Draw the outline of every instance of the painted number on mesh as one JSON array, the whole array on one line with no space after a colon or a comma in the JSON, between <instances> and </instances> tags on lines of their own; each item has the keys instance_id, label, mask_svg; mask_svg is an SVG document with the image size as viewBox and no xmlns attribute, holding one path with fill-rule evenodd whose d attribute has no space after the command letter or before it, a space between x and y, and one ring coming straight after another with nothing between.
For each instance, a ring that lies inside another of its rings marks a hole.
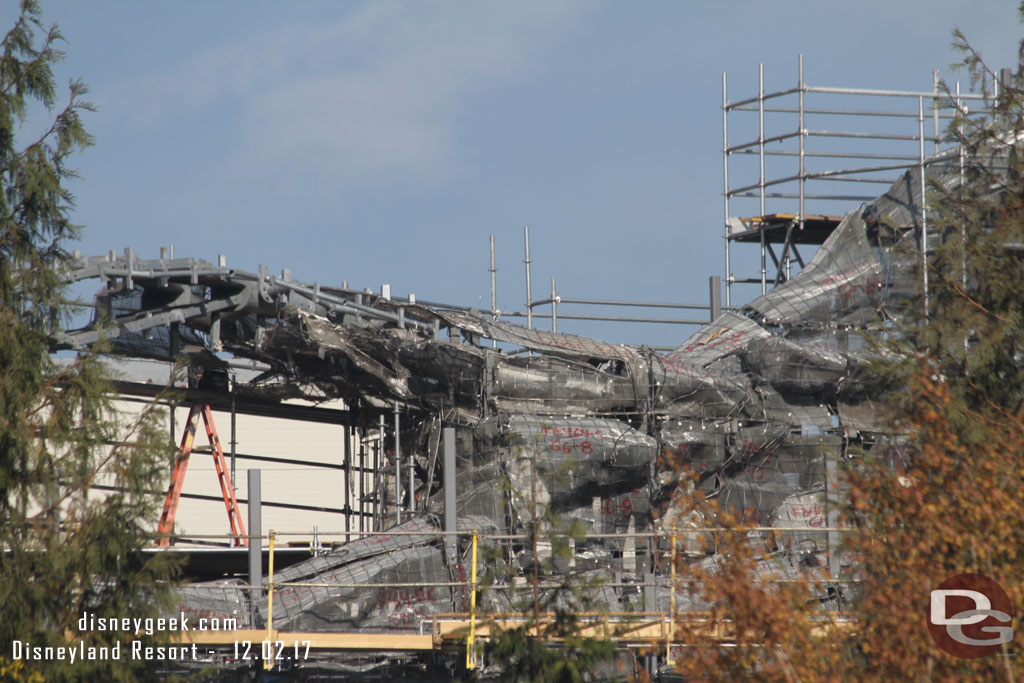
<instances>
[{"instance_id":1,"label":"painted number on mesh","mask_svg":"<svg viewBox=\"0 0 1024 683\"><path fill-rule=\"evenodd\" d=\"M623 517L628 517L632 511L632 503L630 497L625 497L620 500L616 498L607 498L602 500L601 510L604 514L613 515L621 513Z\"/></svg>"},{"instance_id":2,"label":"painted number on mesh","mask_svg":"<svg viewBox=\"0 0 1024 683\"><path fill-rule=\"evenodd\" d=\"M550 446L550 450L567 454L572 454L578 452L584 454L593 454L593 445L588 441L584 441L577 443L573 441L556 441L551 442Z\"/></svg>"}]
</instances>

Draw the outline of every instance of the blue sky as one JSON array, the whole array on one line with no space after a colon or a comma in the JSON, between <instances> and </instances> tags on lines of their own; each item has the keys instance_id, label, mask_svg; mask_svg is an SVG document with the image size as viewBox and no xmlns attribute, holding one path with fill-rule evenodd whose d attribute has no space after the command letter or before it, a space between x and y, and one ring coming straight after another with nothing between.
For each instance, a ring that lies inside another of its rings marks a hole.
<instances>
[{"instance_id":1,"label":"blue sky","mask_svg":"<svg viewBox=\"0 0 1024 683\"><path fill-rule=\"evenodd\" d=\"M515 2L81 2L44 1L44 19L59 23L69 42L61 80L75 75L89 82L98 112L85 119L97 145L79 158L77 221L87 226L79 250L89 255L132 246L142 257L156 258L160 246L174 243L177 254L214 259L223 252L232 266L253 271L262 263L309 282L375 288L389 282L397 295L489 307L488 235L497 239L499 309L524 309L523 225L530 225L535 299L548 295L552 275L562 296L705 303L708 275L723 273L721 78L728 71L731 100L756 94L758 62L763 62L768 91L794 86L798 54L805 54L805 78L810 85L928 90L935 67L948 76L950 30L958 25L994 66L1013 66L1021 31L1014 2L946 0L718 2L519 1ZM689 335L691 328L631 329L564 324L560 328L624 342L672 345ZM9 6L0 16L9 25Z\"/></svg>"}]
</instances>

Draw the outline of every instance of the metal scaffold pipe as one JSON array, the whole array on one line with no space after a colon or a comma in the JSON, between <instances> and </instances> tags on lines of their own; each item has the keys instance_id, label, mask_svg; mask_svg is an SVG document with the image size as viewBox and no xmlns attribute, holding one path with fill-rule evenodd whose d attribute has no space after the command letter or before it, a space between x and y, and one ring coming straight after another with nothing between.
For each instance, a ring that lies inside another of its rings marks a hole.
<instances>
[{"instance_id":1,"label":"metal scaffold pipe","mask_svg":"<svg viewBox=\"0 0 1024 683\"><path fill-rule=\"evenodd\" d=\"M360 428L355 432L358 440L359 456L359 480L358 487L359 495L358 502L359 512L358 516L359 530L361 532L365 531L364 511L364 505L366 498L366 493L365 489L366 483L366 455L365 434Z\"/></svg>"},{"instance_id":2,"label":"metal scaffold pipe","mask_svg":"<svg viewBox=\"0 0 1024 683\"><path fill-rule=\"evenodd\" d=\"M929 299L928 284L928 236L927 232L926 195L925 152L923 97L918 97L918 122L920 190L921 194L920 207L921 233L921 259L924 314L928 318Z\"/></svg>"},{"instance_id":3,"label":"metal scaffold pipe","mask_svg":"<svg viewBox=\"0 0 1024 683\"><path fill-rule=\"evenodd\" d=\"M476 669L475 634L476 600L477 551L478 549L478 533L475 529L472 535L471 558L470 618L469 629L466 646L466 669Z\"/></svg>"},{"instance_id":4,"label":"metal scaffold pipe","mask_svg":"<svg viewBox=\"0 0 1024 683\"><path fill-rule=\"evenodd\" d=\"M400 439L400 410L397 400L394 405L394 446L395 468L395 504L396 524L401 524L401 508L400 504L402 492L401 483L401 462Z\"/></svg>"},{"instance_id":5,"label":"metal scaffold pipe","mask_svg":"<svg viewBox=\"0 0 1024 683\"><path fill-rule=\"evenodd\" d=\"M346 543L350 541L351 537L349 533L351 529L351 509L350 488L349 483L351 479L352 472L351 467L351 455L350 432L348 426L344 426L343 431L342 447L343 465L345 474L344 489L344 503L345 517L344 522L346 534L345 539Z\"/></svg>"},{"instance_id":6,"label":"metal scaffold pipe","mask_svg":"<svg viewBox=\"0 0 1024 683\"><path fill-rule=\"evenodd\" d=\"M758 95L759 117L759 136L758 141L759 145L759 216L763 217L766 213L765 200L765 157L764 126L764 66L762 62L759 66L759 88ZM760 256L761 278L761 292L763 296L767 291L767 253L766 235L764 230L760 230ZM712 319L716 318L712 314Z\"/></svg>"},{"instance_id":7,"label":"metal scaffold pipe","mask_svg":"<svg viewBox=\"0 0 1024 683\"><path fill-rule=\"evenodd\" d=\"M494 234L490 235L490 265L491 301L491 311L493 319L497 320L496 284L495 248ZM492 340L492 348L497 348L497 340Z\"/></svg>"},{"instance_id":8,"label":"metal scaffold pipe","mask_svg":"<svg viewBox=\"0 0 1024 683\"><path fill-rule=\"evenodd\" d=\"M527 317L527 325L528 329L532 329L532 304L531 281L531 267L530 250L529 227L524 225L525 255L526 295Z\"/></svg>"},{"instance_id":9,"label":"metal scaffold pipe","mask_svg":"<svg viewBox=\"0 0 1024 683\"><path fill-rule=\"evenodd\" d=\"M805 90L803 54L798 56L798 81L799 133L799 202L798 227L802 236L805 224L805 194L806 178L805 155L805 142L807 134L805 127L805 113L804 108ZM786 249L785 266L785 274L787 283L791 278L791 257Z\"/></svg>"},{"instance_id":10,"label":"metal scaffold pipe","mask_svg":"<svg viewBox=\"0 0 1024 683\"><path fill-rule=\"evenodd\" d=\"M268 613L267 619L266 636L266 641L273 642L274 629L273 626L273 594L275 589L274 583L275 533L272 528L269 532L269 557L267 609ZM264 669L269 671L273 668L274 662L274 657L269 657L264 660Z\"/></svg>"},{"instance_id":11,"label":"metal scaffold pipe","mask_svg":"<svg viewBox=\"0 0 1024 683\"><path fill-rule=\"evenodd\" d=\"M725 191L723 194L724 202L725 272L726 286L725 290L727 307L731 305L731 286L732 282L731 265L731 256L729 234L729 219L730 215L729 200L729 167L728 120L727 75L723 71L722 78L722 103L723 129L723 179Z\"/></svg>"},{"instance_id":12,"label":"metal scaffold pipe","mask_svg":"<svg viewBox=\"0 0 1024 683\"><path fill-rule=\"evenodd\" d=\"M553 276L551 279L551 312L552 332L557 334L557 303L558 301L556 291L556 280Z\"/></svg>"},{"instance_id":13,"label":"metal scaffold pipe","mask_svg":"<svg viewBox=\"0 0 1024 683\"><path fill-rule=\"evenodd\" d=\"M384 485L383 479L381 473L385 464L384 445L385 441L385 416L380 413L379 418L377 438L375 442L374 475L374 524L377 525L378 515L379 513L380 525L382 528L385 514Z\"/></svg>"},{"instance_id":14,"label":"metal scaffold pipe","mask_svg":"<svg viewBox=\"0 0 1024 683\"><path fill-rule=\"evenodd\" d=\"M248 494L247 506L249 531L250 537L248 549L248 563L249 585L255 587L262 585L262 520L261 495L261 469L248 469L247 474ZM252 588L250 593L251 620L255 628L258 620L258 613L257 606L260 588Z\"/></svg>"},{"instance_id":15,"label":"metal scaffold pipe","mask_svg":"<svg viewBox=\"0 0 1024 683\"><path fill-rule=\"evenodd\" d=\"M444 515L445 543L448 560L452 563L456 562L458 548L456 535L457 528L456 453L456 432L454 428L446 427L443 430L443 465Z\"/></svg>"},{"instance_id":16,"label":"metal scaffold pipe","mask_svg":"<svg viewBox=\"0 0 1024 683\"><path fill-rule=\"evenodd\" d=\"M415 479L414 475L415 469L415 459L414 455L411 451L407 457L408 469L408 482L409 510L410 514L415 513L416 508L415 503Z\"/></svg>"}]
</instances>

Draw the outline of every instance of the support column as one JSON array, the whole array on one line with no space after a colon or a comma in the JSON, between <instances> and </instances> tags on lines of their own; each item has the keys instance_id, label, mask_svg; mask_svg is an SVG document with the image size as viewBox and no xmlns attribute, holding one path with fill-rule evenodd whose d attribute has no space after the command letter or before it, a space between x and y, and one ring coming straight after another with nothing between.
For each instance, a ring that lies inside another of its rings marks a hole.
<instances>
[{"instance_id":1,"label":"support column","mask_svg":"<svg viewBox=\"0 0 1024 683\"><path fill-rule=\"evenodd\" d=\"M350 542L351 520L350 478L352 473L351 462L351 453L349 428L346 424L343 429L342 452L343 450L344 483L345 537L346 543Z\"/></svg>"},{"instance_id":2,"label":"support column","mask_svg":"<svg viewBox=\"0 0 1024 683\"><path fill-rule=\"evenodd\" d=\"M710 276L709 281L710 303L710 320L714 321L720 316L722 311L721 296L721 280L720 276Z\"/></svg>"},{"instance_id":3,"label":"support column","mask_svg":"<svg viewBox=\"0 0 1024 683\"><path fill-rule=\"evenodd\" d=\"M826 522L828 531L826 532L827 546L827 559L830 578L834 580L838 578L840 573L840 549L841 543L840 532L836 530L840 522L839 498L841 494L838 463L835 454L825 453L826 482Z\"/></svg>"},{"instance_id":4,"label":"support column","mask_svg":"<svg viewBox=\"0 0 1024 683\"><path fill-rule=\"evenodd\" d=\"M262 583L262 564L261 489L261 469L249 469L247 474L248 496L247 508L249 533L250 537L248 553L249 569L249 585L255 587L250 590L251 624L252 628L259 628L257 603L262 596L262 589L258 588Z\"/></svg>"},{"instance_id":5,"label":"support column","mask_svg":"<svg viewBox=\"0 0 1024 683\"><path fill-rule=\"evenodd\" d=\"M531 268L530 249L529 230L528 226L524 226L525 255L526 279L526 287L527 325L528 329L532 329L532 316L533 310L532 303L531 280Z\"/></svg>"},{"instance_id":6,"label":"support column","mask_svg":"<svg viewBox=\"0 0 1024 683\"><path fill-rule=\"evenodd\" d=\"M408 467L408 510L410 517L416 511L415 492L415 455L411 450L407 457Z\"/></svg>"},{"instance_id":7,"label":"support column","mask_svg":"<svg viewBox=\"0 0 1024 683\"><path fill-rule=\"evenodd\" d=\"M401 462L400 439L400 409L396 400L394 407L394 447L395 469L395 506L396 524L401 524L401 507L400 503L402 494L401 481Z\"/></svg>"},{"instance_id":8,"label":"support column","mask_svg":"<svg viewBox=\"0 0 1024 683\"><path fill-rule=\"evenodd\" d=\"M170 380L174 378L178 355L180 352L180 335L178 322L172 322L169 327L169 340ZM171 443L176 445L177 441L175 417L176 404L172 401L170 405L169 416L170 414L170 433Z\"/></svg>"},{"instance_id":9,"label":"support column","mask_svg":"<svg viewBox=\"0 0 1024 683\"><path fill-rule=\"evenodd\" d=\"M237 415L236 404L236 375L232 373L230 379L231 405L230 430L230 468L232 487L237 491L236 466L236 448L237 444L236 433L236 419Z\"/></svg>"},{"instance_id":10,"label":"support column","mask_svg":"<svg viewBox=\"0 0 1024 683\"><path fill-rule=\"evenodd\" d=\"M445 543L449 564L451 565L457 562L457 540L454 534L457 530L456 471L456 435L455 428L443 428L443 478L444 500L444 519Z\"/></svg>"},{"instance_id":11,"label":"support column","mask_svg":"<svg viewBox=\"0 0 1024 683\"><path fill-rule=\"evenodd\" d=\"M556 280L553 276L551 279L551 293L552 327L552 332L557 334L557 300L558 302L556 291Z\"/></svg>"},{"instance_id":12,"label":"support column","mask_svg":"<svg viewBox=\"0 0 1024 683\"><path fill-rule=\"evenodd\" d=\"M497 320L496 285L495 249L494 238L493 233L490 237L490 266L491 288L491 314L492 320ZM492 339L492 348L497 348L497 341Z\"/></svg>"},{"instance_id":13,"label":"support column","mask_svg":"<svg viewBox=\"0 0 1024 683\"><path fill-rule=\"evenodd\" d=\"M366 493L365 487L367 466L366 461L365 434L362 429L354 428L356 436L358 440L359 458L359 463L358 508L359 512L358 519L358 525L360 533L366 531L364 516L364 508Z\"/></svg>"},{"instance_id":14,"label":"support column","mask_svg":"<svg viewBox=\"0 0 1024 683\"><path fill-rule=\"evenodd\" d=\"M385 464L384 455L385 421L384 415L380 413L379 418L377 439L375 443L374 466L374 486L375 500L374 519L375 529L384 527L383 519L385 512L385 507L384 490L382 484L383 480L381 474Z\"/></svg>"}]
</instances>

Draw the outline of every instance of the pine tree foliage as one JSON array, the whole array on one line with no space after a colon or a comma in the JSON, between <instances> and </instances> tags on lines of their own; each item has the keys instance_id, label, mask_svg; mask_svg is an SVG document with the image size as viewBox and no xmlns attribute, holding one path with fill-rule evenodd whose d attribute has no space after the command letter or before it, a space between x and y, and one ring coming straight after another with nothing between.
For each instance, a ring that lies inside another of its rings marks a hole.
<instances>
[{"instance_id":1,"label":"pine tree foliage","mask_svg":"<svg viewBox=\"0 0 1024 683\"><path fill-rule=\"evenodd\" d=\"M520 625L502 630L492 619L490 626L495 635L486 644L487 663L498 671L497 679L501 681L532 681L552 683L581 683L586 680L600 680L623 663L615 661L616 649L613 641L585 634L585 621L579 615L604 610L608 608L595 599L607 577L587 576L572 570L566 571L569 560L575 549L568 540L582 540L584 531L579 524L566 523L560 516L548 510L544 514L544 533L540 529L541 524L530 523L531 535L535 540L532 553L537 553L537 539L541 537L550 550L550 556L534 565L534 574L527 577L527 584L518 595L514 595L513 610L525 617ZM541 583L544 587L534 590Z\"/></svg>"},{"instance_id":2,"label":"pine tree foliage","mask_svg":"<svg viewBox=\"0 0 1024 683\"><path fill-rule=\"evenodd\" d=\"M499 547L491 547L486 554L492 568L482 583L482 592L505 593L514 614L522 615L521 623L513 627L490 620L489 627L493 634L486 644L485 661L500 681L533 681L553 683L573 683L607 678L608 672L625 668L624 659L615 660L616 648L612 641L587 634L582 614L608 610L599 598L607 576L578 572L569 566L577 542L583 542L586 530L580 520L567 520L557 508L537 500L538 487L534 483L526 493L505 482L506 495L519 498L521 504L531 510L530 519L525 523L530 541L528 554L529 560L524 568L526 583L518 589L507 585L508 578L518 572ZM566 476L572 466L571 459L556 476Z\"/></svg>"},{"instance_id":3,"label":"pine tree foliage","mask_svg":"<svg viewBox=\"0 0 1024 683\"><path fill-rule=\"evenodd\" d=\"M1024 374L1024 164L1024 63L1002 75L988 68L963 34L954 30L954 45L975 89L985 94L988 113L972 112L946 87L947 105L955 115L946 135L959 151L960 174L929 186L931 248L928 254L927 306L916 308L900 328L901 338L891 346L890 374L902 378L893 397L895 429L911 437L914 457L903 471L892 472L870 463L850 472L851 490L847 521L859 530L850 536L848 547L858 558L865 589L858 608L860 676L876 680L928 677L940 680L1012 680L1021 675L1019 638L996 653L974 660L957 659L939 650L927 632L925 618L911 623L897 606L914 606L922 613L933 588L956 574L982 574L1000 583L1018 612L1024 605L1024 530L1019 523L1024 517Z\"/></svg>"},{"instance_id":4,"label":"pine tree foliage","mask_svg":"<svg viewBox=\"0 0 1024 683\"><path fill-rule=\"evenodd\" d=\"M933 369L972 410L1016 410L1024 399L1024 355L1019 336L1024 318L1024 301L1021 297L1024 247L1024 92L1021 88L1021 71L992 72L960 31L954 31L954 48L964 56L958 68L967 69L972 85L985 96L984 112L972 111L968 103L978 108L976 101L961 101L944 83L945 106L954 116L945 136L959 151L960 172L929 184L929 240L926 307L916 306L906 311L898 329L900 342L888 349L903 361L881 365L876 369L904 381L918 369L920 359L928 358ZM957 427L968 426L958 419Z\"/></svg>"},{"instance_id":5,"label":"pine tree foliage","mask_svg":"<svg viewBox=\"0 0 1024 683\"><path fill-rule=\"evenodd\" d=\"M141 554L140 549L151 542L157 502L152 491L162 489L171 453L153 408L127 423L111 401L106 370L95 353L83 353L63 364L51 358L50 339L71 314L60 274L69 257L67 246L80 232L70 216L75 202L68 185L77 176L70 163L74 155L93 144L81 118L94 107L83 99L88 90L82 81L72 81L62 103L52 69L64 59L58 27L44 27L36 0L22 0L18 20L0 42L0 550L0 665L8 676L44 673L46 680L130 680L138 676L131 661L60 662L46 661L11 662L13 640L44 646L62 646L82 640L88 645L109 645L129 634L104 632L77 633L76 623L85 611L100 617L144 617L156 614L175 570L165 558ZM49 118L42 126L37 119L44 110ZM102 484L110 490L103 494L92 487Z\"/></svg>"}]
</instances>

